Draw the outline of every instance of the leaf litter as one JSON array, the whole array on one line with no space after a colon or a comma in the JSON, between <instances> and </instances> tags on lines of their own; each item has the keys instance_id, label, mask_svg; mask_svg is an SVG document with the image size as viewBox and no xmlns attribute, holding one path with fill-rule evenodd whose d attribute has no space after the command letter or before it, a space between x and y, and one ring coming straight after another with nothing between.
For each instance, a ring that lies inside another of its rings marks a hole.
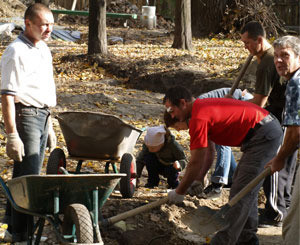
<instances>
[{"instance_id":1,"label":"leaf litter","mask_svg":"<svg viewBox=\"0 0 300 245\"><path fill-rule=\"evenodd\" d=\"M153 125L163 124L162 115L164 109L162 105L163 93L157 91L155 87L147 87L144 80L153 78L158 74L166 75L179 71L191 71L191 73L200 73L205 79L205 86L215 80L222 79L230 85L248 55L240 41L220 38L193 39L194 51L190 52L171 48L173 36L170 31L160 30L146 30L142 28L133 28L129 30L122 28L107 28L108 35L117 36L127 36L124 42L108 46L109 56L90 59L87 55L87 26L74 25L69 28L82 31L82 40L78 43L55 40L48 42L53 55L54 75L57 87L58 104L53 110L54 116L59 112L72 110L102 112L118 116L125 122L140 129ZM192 232L181 220L181 216L194 209L199 205L218 209L228 201L228 190L224 190L221 198L213 201L187 196L183 204L178 206L165 204L149 212L140 214L125 220L121 229L119 225L100 230L105 244L164 244L196 244L208 242L209 238L203 237ZM142 186L146 183L147 173L144 169L141 181L141 185L136 191L133 198L123 199L118 191L114 192L108 199L102 211L103 217L110 217L158 199L166 195L167 188L166 179L162 178L158 189L148 189ZM1 145L0 149L1 157L0 161L1 177L6 181L11 178L13 162L6 157L5 150L5 141L6 137L3 122L0 128ZM82 170L99 173L104 173L104 163L97 161L84 161ZM280 230L273 230L270 234L259 236L263 244L280 244ZM184 148L187 156L189 157L189 133L172 131L177 140ZM54 119L54 129L58 138L58 146L68 155L64 138L57 121ZM48 223L45 230L48 239L44 244L57 244L57 240ZM75 171L77 162L73 160L67 159L67 169ZM133 154L136 155L141 148L144 135L136 143ZM42 171L44 175L49 154L47 151ZM1 192L0 203L4 211L5 199ZM0 55L2 55L7 43L2 43L0 47ZM233 149L237 160L240 156L239 149ZM264 198L260 196L260 204L264 203ZM248 86L250 81L246 82L240 86ZM140 83L139 89L135 88L136 83ZM277 234L276 238L274 243L274 234ZM202 92L207 92L202 87ZM141 89L144 85L147 89ZM5 215L2 210L1 215Z\"/></svg>"}]
</instances>

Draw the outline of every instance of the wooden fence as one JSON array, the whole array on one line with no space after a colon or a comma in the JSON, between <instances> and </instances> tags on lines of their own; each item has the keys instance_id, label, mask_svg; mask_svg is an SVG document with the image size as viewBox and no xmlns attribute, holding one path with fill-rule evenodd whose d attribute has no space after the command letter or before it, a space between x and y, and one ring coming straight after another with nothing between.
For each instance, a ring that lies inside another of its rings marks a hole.
<instances>
[{"instance_id":1,"label":"wooden fence","mask_svg":"<svg viewBox=\"0 0 300 245\"><path fill-rule=\"evenodd\" d=\"M279 18L283 21L285 26L291 29L296 30L300 32L300 0L274 0L274 10L277 14ZM75 10L86 10L88 7L89 0L54 0L55 5L61 7L68 9L71 9L74 2L76 3ZM157 6L157 13L163 14L164 8L168 8L171 6L166 5L166 3L170 4L175 0L156 0ZM145 5L146 0L129 0L134 4L141 10L141 6ZM107 0L107 5L109 4L111 0Z\"/></svg>"},{"instance_id":2,"label":"wooden fence","mask_svg":"<svg viewBox=\"0 0 300 245\"><path fill-rule=\"evenodd\" d=\"M300 1L298 0L274 0L274 10L279 18L284 22L284 26L289 29L292 29L299 32L300 34Z\"/></svg>"}]
</instances>

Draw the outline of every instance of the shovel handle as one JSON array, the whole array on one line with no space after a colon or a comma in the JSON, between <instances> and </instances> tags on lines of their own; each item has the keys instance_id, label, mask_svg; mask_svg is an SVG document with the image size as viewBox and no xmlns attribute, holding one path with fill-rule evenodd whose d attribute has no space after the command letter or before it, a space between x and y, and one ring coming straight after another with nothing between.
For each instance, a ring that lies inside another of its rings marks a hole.
<instances>
[{"instance_id":1,"label":"shovel handle","mask_svg":"<svg viewBox=\"0 0 300 245\"><path fill-rule=\"evenodd\" d=\"M238 86L240 81L245 73L253 57L251 54L247 57L247 59L238 75L238 76L235 81L231 88L230 92L228 93L231 95L233 95L234 92Z\"/></svg>"},{"instance_id":2,"label":"shovel handle","mask_svg":"<svg viewBox=\"0 0 300 245\"><path fill-rule=\"evenodd\" d=\"M128 211L115 216L109 218L105 220L106 221L102 223L105 225L110 225L118 222L125 219L141 213L149 210L159 206L168 202L168 196L165 197L158 200L145 205L139 207Z\"/></svg>"},{"instance_id":3,"label":"shovel handle","mask_svg":"<svg viewBox=\"0 0 300 245\"><path fill-rule=\"evenodd\" d=\"M268 167L266 169L255 178L249 183L239 192L228 202L229 207L234 205L241 199L250 191L255 187L267 176L271 174L271 169L272 168Z\"/></svg>"}]
</instances>

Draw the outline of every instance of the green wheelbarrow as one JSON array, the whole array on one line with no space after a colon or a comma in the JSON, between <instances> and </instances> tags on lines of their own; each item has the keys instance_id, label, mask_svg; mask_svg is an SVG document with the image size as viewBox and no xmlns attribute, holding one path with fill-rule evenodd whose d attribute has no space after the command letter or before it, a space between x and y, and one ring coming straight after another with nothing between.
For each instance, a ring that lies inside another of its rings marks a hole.
<instances>
[{"instance_id":1,"label":"green wheelbarrow","mask_svg":"<svg viewBox=\"0 0 300 245\"><path fill-rule=\"evenodd\" d=\"M67 158L73 159L78 161L75 174L82 174L81 169L83 161L88 160L102 161L106 162L105 167L105 173L108 173L111 165L114 173L125 173L126 175L120 179L120 192L124 198L131 198L134 193L136 185L136 171L135 158L132 153L137 140L143 131L136 128L124 122L116 116L102 113L88 112L69 111L60 113L55 117L57 118L65 140L69 154ZM59 174L59 168L63 167L67 170L66 157L64 151L59 148L55 148L50 154L46 171L47 174ZM120 167L119 172L115 164L120 162Z\"/></svg>"},{"instance_id":2,"label":"green wheelbarrow","mask_svg":"<svg viewBox=\"0 0 300 245\"><path fill-rule=\"evenodd\" d=\"M35 222L32 227L28 225L27 244L33 244L34 233L36 236L34 244L39 244L46 220L50 223L60 243L65 244L103 244L100 232L99 226L106 227L124 219L159 206L168 201L167 197L109 218L105 219L99 213L106 201L121 178L127 174L79 174L53 175L30 175L18 177L10 180L6 184L0 176L0 183L7 198L15 210L36 217Z\"/></svg>"}]
</instances>

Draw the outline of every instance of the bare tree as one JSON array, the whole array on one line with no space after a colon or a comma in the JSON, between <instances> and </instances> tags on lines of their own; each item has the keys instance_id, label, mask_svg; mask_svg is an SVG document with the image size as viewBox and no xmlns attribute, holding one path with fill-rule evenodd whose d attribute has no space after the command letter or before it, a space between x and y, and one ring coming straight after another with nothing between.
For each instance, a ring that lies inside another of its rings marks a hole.
<instances>
[{"instance_id":1,"label":"bare tree","mask_svg":"<svg viewBox=\"0 0 300 245\"><path fill-rule=\"evenodd\" d=\"M217 34L221 32L224 33L229 33L233 35L239 31L245 23L252 20L256 20L262 23L266 29L268 34L272 36L278 36L279 34L284 32L281 21L277 17L273 8L274 4L274 0L200 0L191 0L192 12L191 11L192 21L192 32L194 37L199 37Z\"/></svg>"},{"instance_id":2,"label":"bare tree","mask_svg":"<svg viewBox=\"0 0 300 245\"><path fill-rule=\"evenodd\" d=\"M191 0L176 0L175 17L175 32L174 39L172 47L174 48L191 50L193 49L192 42L191 20Z\"/></svg>"},{"instance_id":3,"label":"bare tree","mask_svg":"<svg viewBox=\"0 0 300 245\"><path fill-rule=\"evenodd\" d=\"M283 21L279 19L275 12L274 5L274 0L234 0L233 4L226 10L223 20L223 28L228 30L233 30L236 28L244 26L248 21L255 20L261 23L265 27L268 37L278 37L286 32L283 26Z\"/></svg>"},{"instance_id":4,"label":"bare tree","mask_svg":"<svg viewBox=\"0 0 300 245\"><path fill-rule=\"evenodd\" d=\"M88 53L89 55L94 54L101 54L106 55L107 53L107 43L106 22L106 0L90 0L89 3L89 22L88 49Z\"/></svg>"},{"instance_id":5,"label":"bare tree","mask_svg":"<svg viewBox=\"0 0 300 245\"><path fill-rule=\"evenodd\" d=\"M222 25L221 25L226 7L232 0L191 0L192 12L192 30L193 36L197 37L206 36L212 33L219 33L222 29Z\"/></svg>"}]
</instances>

